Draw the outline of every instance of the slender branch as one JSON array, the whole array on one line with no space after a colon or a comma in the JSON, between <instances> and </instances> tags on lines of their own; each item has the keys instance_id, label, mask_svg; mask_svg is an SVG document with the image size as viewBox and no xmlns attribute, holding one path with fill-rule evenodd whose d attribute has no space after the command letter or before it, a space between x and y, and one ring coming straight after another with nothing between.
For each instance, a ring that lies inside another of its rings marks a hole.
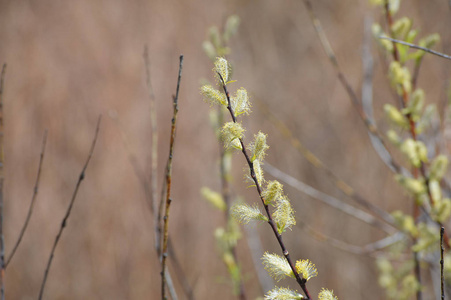
<instances>
[{"instance_id":1,"label":"slender branch","mask_svg":"<svg viewBox=\"0 0 451 300\"><path fill-rule=\"evenodd\" d=\"M398 242L406 237L404 233L398 232L392 235L386 237L382 239L368 244L363 246L353 245L337 239L333 237L327 235L319 231L308 225L308 223L301 220L299 223L301 228L311 236L317 240L323 242L327 242L332 246L336 248L353 254L362 255L368 255L392 245Z\"/></svg>"},{"instance_id":2,"label":"slender branch","mask_svg":"<svg viewBox=\"0 0 451 300\"><path fill-rule=\"evenodd\" d=\"M316 156L298 139L294 135L290 129L270 111L266 105L262 102L257 101L259 108L273 124L285 138L289 140L293 147L301 153L311 165L323 171L331 182L345 195L363 207L367 209L382 219L387 223L391 225L394 225L393 217L385 211L367 200L357 192L348 184L342 180L323 162Z\"/></svg>"},{"instance_id":3,"label":"slender branch","mask_svg":"<svg viewBox=\"0 0 451 300\"><path fill-rule=\"evenodd\" d=\"M364 222L368 224L376 227L384 231L389 234L392 234L396 231L395 228L382 222L366 212L348 204L340 199L336 198L317 190L314 188L285 173L271 165L267 163L264 165L264 169L271 175L277 178L305 194L330 206L346 214Z\"/></svg>"},{"instance_id":4,"label":"slender branch","mask_svg":"<svg viewBox=\"0 0 451 300\"><path fill-rule=\"evenodd\" d=\"M410 43L396 39L390 37L384 36L379 36L379 39L383 39L391 41L391 42L400 44L411 47L412 48L418 49L437 56L447 59L451 60L451 56L439 52L428 48L423 47Z\"/></svg>"},{"instance_id":5,"label":"slender branch","mask_svg":"<svg viewBox=\"0 0 451 300\"><path fill-rule=\"evenodd\" d=\"M162 298L163 300L167 299L165 291L166 280L165 276L167 259L168 241L168 235L169 215L170 207L172 200L170 197L171 195L172 168L172 163L174 146L176 130L176 124L178 109L178 101L181 78L182 73L183 61L183 55L180 55L180 60L178 78L177 83L176 94L173 99L173 108L174 106L173 115L171 129L171 133L169 155L166 168L166 199L165 214L163 219L164 223L163 241L162 266L161 277L162 275L162 286L161 284Z\"/></svg>"},{"instance_id":6,"label":"slender branch","mask_svg":"<svg viewBox=\"0 0 451 300\"><path fill-rule=\"evenodd\" d=\"M44 290L46 282L56 248L61 237L64 229L66 227L68 219L72 210L79 188L81 184L85 177L85 173L88 165L92 157L93 153L97 140L100 127L101 120L101 116L99 116L96 127L95 134L88 156L80 174L73 193L70 202L63 219L58 233L56 237L52 248L50 254L45 271L43 280L41 286L39 296L39 300L43 299Z\"/></svg>"},{"instance_id":7,"label":"slender branch","mask_svg":"<svg viewBox=\"0 0 451 300\"><path fill-rule=\"evenodd\" d=\"M3 300L5 299L5 289L4 285L5 269L6 268L5 261L5 244L3 231L3 227L4 197L3 199L4 193L3 194L4 184L4 129L3 106L3 102L4 82L6 71L7 64L3 64L0 80L0 269L0 299Z\"/></svg>"},{"instance_id":8,"label":"slender branch","mask_svg":"<svg viewBox=\"0 0 451 300\"><path fill-rule=\"evenodd\" d=\"M256 229L256 224L250 223L244 227L246 231L247 238L246 238L252 259L259 282L262 289L264 293L268 292L270 290L274 287L274 281L269 274L265 271L264 267L261 263L261 258L264 253L260 237L258 232Z\"/></svg>"},{"instance_id":9,"label":"slender branch","mask_svg":"<svg viewBox=\"0 0 451 300\"><path fill-rule=\"evenodd\" d=\"M275 223L270 212L268 204L266 204L264 199L262 195L262 190L255 173L253 163L250 158L248 154L242 137L239 139L241 146L242 152L244 156L249 167L251 177L255 184L260 198L265 209L266 213L268 217L268 223L271 227L276 237L284 255L292 270L296 280L299 285L302 289L308 299L312 299L306 286L306 279L301 277L297 271L288 251L283 241L282 236L278 231ZM229 111L232 119L234 123L237 123L236 118L233 111L231 106L230 95L227 89L225 82L220 73L217 73L222 83L223 90L226 95L228 105L227 108Z\"/></svg>"},{"instance_id":10,"label":"slender branch","mask_svg":"<svg viewBox=\"0 0 451 300\"><path fill-rule=\"evenodd\" d=\"M361 101L360 100L344 75L339 65L333 50L326 35L323 30L320 22L314 13L310 0L302 0L309 14L316 32L321 42L322 46L335 70L337 76L340 82L345 89L351 101L359 116L369 132L381 146L374 149L376 151L387 166L393 171L397 173L401 173L402 169L400 165L395 162L388 149L382 135L379 131L374 121L370 119L362 107ZM386 150L382 152L377 151L382 148Z\"/></svg>"},{"instance_id":11,"label":"slender branch","mask_svg":"<svg viewBox=\"0 0 451 300\"><path fill-rule=\"evenodd\" d=\"M441 258L440 262L441 268L441 299L443 300L445 299L444 284L444 248L443 244L444 236L444 231L445 231L444 227L441 227L440 232L440 248Z\"/></svg>"},{"instance_id":12,"label":"slender branch","mask_svg":"<svg viewBox=\"0 0 451 300\"><path fill-rule=\"evenodd\" d=\"M41 172L45 151L48 131L45 130L41 148L40 157L37 174L32 197L28 212L26 217L25 222L21 230L18 238L7 260L6 259L5 269L6 269L13 257L20 244L26 230L32 214L34 206L37 196L39 187Z\"/></svg>"}]
</instances>

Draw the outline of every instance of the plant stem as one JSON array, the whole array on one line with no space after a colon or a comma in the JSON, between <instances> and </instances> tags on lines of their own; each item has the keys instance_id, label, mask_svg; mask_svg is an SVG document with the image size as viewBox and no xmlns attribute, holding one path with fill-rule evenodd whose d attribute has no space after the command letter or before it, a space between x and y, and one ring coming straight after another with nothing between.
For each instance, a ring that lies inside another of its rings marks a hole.
<instances>
[{"instance_id":1,"label":"plant stem","mask_svg":"<svg viewBox=\"0 0 451 300\"><path fill-rule=\"evenodd\" d=\"M253 163L250 158L248 154L242 138L239 139L241 145L242 151L250 170L250 175L256 185L257 191L267 214L268 218L268 223L271 227L275 235L284 255L288 262L297 282L302 289L308 299L312 299L306 286L306 279L301 277L297 271L293 262L290 257L289 253L283 242L282 236L279 232L270 212L269 207L266 203L262 195L262 190L260 184L257 179L253 165ZM231 107L230 96L225 83L220 73L218 73L222 83L222 86L226 95L228 104L227 108L229 111L232 119L234 123L237 123L236 118L233 111Z\"/></svg>"},{"instance_id":2,"label":"plant stem","mask_svg":"<svg viewBox=\"0 0 451 300\"><path fill-rule=\"evenodd\" d=\"M181 78L183 62L183 55L180 55L180 60L178 78L177 83L176 94L173 98L173 115L171 129L169 156L167 163L166 170L166 197L165 214L163 218L164 223L163 236L162 261L162 269L161 273L162 279L161 291L163 300L167 299L165 291L166 279L165 275L166 269L168 245L168 235L169 215L170 207L172 200L170 197L172 176L172 163L174 146L176 129L176 124L178 109L178 101Z\"/></svg>"},{"instance_id":3,"label":"plant stem","mask_svg":"<svg viewBox=\"0 0 451 300\"><path fill-rule=\"evenodd\" d=\"M13 258L16 251L20 244L26 230L32 214L35 202L37 197L39 186L41 172L44 156L47 139L48 130L45 130L42 145L36 180L31 201L27 215L25 221L18 238L7 260L6 259L5 269L6 269L12 259Z\"/></svg>"},{"instance_id":4,"label":"plant stem","mask_svg":"<svg viewBox=\"0 0 451 300\"><path fill-rule=\"evenodd\" d=\"M38 299L41 300L43 299L44 289L56 248L61 237L64 229L65 228L77 195L80 186L85 177L85 173L88 165L91 159L96 143L98 136L101 120L101 116L99 116L96 128L95 134L88 156L80 174L73 193L70 202L63 219L61 223L59 231L56 237L48 260L40 290Z\"/></svg>"}]
</instances>

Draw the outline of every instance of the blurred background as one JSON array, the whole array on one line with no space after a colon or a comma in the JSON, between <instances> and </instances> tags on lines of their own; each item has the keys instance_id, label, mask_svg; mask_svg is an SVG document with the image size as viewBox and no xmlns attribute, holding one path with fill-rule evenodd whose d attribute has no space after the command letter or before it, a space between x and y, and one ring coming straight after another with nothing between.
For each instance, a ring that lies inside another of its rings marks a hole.
<instances>
[{"instance_id":1,"label":"blurred background","mask_svg":"<svg viewBox=\"0 0 451 300\"><path fill-rule=\"evenodd\" d=\"M334 172L369 201L388 211L399 209L410 212L411 200L393 180L393 174L374 151L365 128L351 104L323 51L302 1L241 0L221 1L140 1L0 1L0 63L7 63L4 96L6 191L4 225L7 257L18 237L31 200L44 130L49 132L37 204L22 243L5 274L7 299L36 299L52 245L89 149L99 114L103 115L98 143L56 253L46 286L45 299L160 299L160 267L154 248L153 215L148 211L145 192L127 156L133 154L146 174L150 174L151 129L150 108L143 57L144 45L148 44L152 85L155 92L159 140L158 183L160 188L168 153L172 100L176 85L179 54L185 57L179 103L179 117L173 165L172 202L169 229L175 252L196 299L234 299L226 269L219 258L213 233L215 228L224 224L224 217L201 198L200 189L205 186L220 190L218 158L220 148L209 122L209 105L203 102L199 90L201 79L212 80L212 65L201 46L211 25L222 26L229 15L238 14L242 23L230 44L236 87L245 86L254 102L264 103L292 131L294 135ZM292 258L308 258L316 264L320 276L309 281L310 292L315 296L323 286L332 289L340 299L385 299L384 292L378 285L374 256L348 253L316 239L298 226L284 235ZM380 12L363 0L319 0L312 3L345 74L356 91L360 94L362 82L362 46L365 18L381 22ZM382 238L384 233L286 186L286 192L292 201L298 219L319 231L353 245L364 245ZM249 138L260 129L269 135L268 162L294 177L322 191L348 201L321 172L310 165L280 133L255 104L251 115L243 120ZM443 40L435 49L450 54L451 10L446 0L404 0L399 15L412 17L421 37L437 31ZM426 55L418 83L425 91L429 102L445 102L450 62ZM383 133L389 128L382 112L383 103L395 103L376 43L371 41L374 62L373 88L375 118ZM263 295L247 244L244 238L236 249L245 277L245 289L250 300ZM251 203L259 201L255 191L242 182L245 159L237 153L234 157L233 192ZM279 253L279 247L268 225L255 226L264 250ZM174 278L180 299L185 299L180 282ZM277 285L296 287L292 279L286 279ZM118 122L110 118L111 113L116 114ZM175 272L170 260L170 272Z\"/></svg>"}]
</instances>

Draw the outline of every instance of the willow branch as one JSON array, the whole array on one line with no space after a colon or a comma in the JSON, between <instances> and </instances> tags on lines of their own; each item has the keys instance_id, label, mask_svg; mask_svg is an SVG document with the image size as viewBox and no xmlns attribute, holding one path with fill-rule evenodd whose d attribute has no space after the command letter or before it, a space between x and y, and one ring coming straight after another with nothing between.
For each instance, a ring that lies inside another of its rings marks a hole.
<instances>
[{"instance_id":1,"label":"willow branch","mask_svg":"<svg viewBox=\"0 0 451 300\"><path fill-rule=\"evenodd\" d=\"M167 299L166 296L165 289L166 281L165 276L167 259L168 241L168 232L169 218L170 206L172 201L171 196L172 166L173 153L175 140L176 128L176 124L178 109L178 101L181 78L182 73L183 61L183 55L181 55L180 58L179 70L177 83L176 94L173 99L173 115L171 129L171 133L169 155L166 168L166 197L165 214L163 219L164 223L163 239L162 266L161 276L162 278L162 283L161 287L162 297L163 300Z\"/></svg>"},{"instance_id":2,"label":"willow branch","mask_svg":"<svg viewBox=\"0 0 451 300\"><path fill-rule=\"evenodd\" d=\"M403 41L389 37L383 36L381 36L378 38L388 40L392 42L400 44L426 52L437 56L440 57L451 60L451 56L442 53L428 48L419 46L414 44Z\"/></svg>"},{"instance_id":3,"label":"willow branch","mask_svg":"<svg viewBox=\"0 0 451 300\"><path fill-rule=\"evenodd\" d=\"M367 209L382 219L387 223L394 226L394 221L392 216L384 210L373 204L367 200L356 191L348 184L339 178L332 170L327 167L327 165L316 156L298 139L294 135L290 129L270 111L266 105L262 102L257 102L259 108L266 116L273 125L278 129L282 136L289 140L292 146L301 153L310 164L324 172L330 181L345 195L350 198L358 204Z\"/></svg>"},{"instance_id":4,"label":"willow branch","mask_svg":"<svg viewBox=\"0 0 451 300\"><path fill-rule=\"evenodd\" d=\"M89 163L92 157L93 153L97 140L100 127L101 120L101 116L99 116L96 128L95 134L88 156L80 174L73 193L70 202L60 226L58 234L57 234L52 248L50 254L45 271L43 280L41 286L39 296L39 300L43 299L44 290L48 275L57 245L62 235L63 231L67 224L67 222L71 212L80 186L85 177L85 173Z\"/></svg>"},{"instance_id":5,"label":"willow branch","mask_svg":"<svg viewBox=\"0 0 451 300\"><path fill-rule=\"evenodd\" d=\"M388 149L382 135L379 131L374 121L370 119L364 110L363 110L361 102L354 90L349 83L349 82L343 73L339 65L336 57L327 37L323 31L321 23L314 13L312 5L309 0L302 0L309 14L316 32L321 42L322 46L335 70L337 77L344 88L359 116L369 132L375 139L379 145L375 150L384 162L393 172L402 173L402 168L393 158ZM386 150L382 152L378 149L383 149Z\"/></svg>"},{"instance_id":6,"label":"willow branch","mask_svg":"<svg viewBox=\"0 0 451 300\"><path fill-rule=\"evenodd\" d=\"M13 258L16 251L19 246L30 221L34 206L38 193L39 186L42 166L45 152L48 131L45 130L41 148L40 157L37 174L32 197L28 212L23 226L21 230L18 238L7 260L6 259L5 270Z\"/></svg>"},{"instance_id":7,"label":"willow branch","mask_svg":"<svg viewBox=\"0 0 451 300\"><path fill-rule=\"evenodd\" d=\"M389 234L393 234L396 230L393 226L383 222L366 212L348 204L342 200L331 196L320 191L310 186L287 174L267 163L266 163L263 168L271 175L277 178L301 192L334 208L365 223L378 228Z\"/></svg>"},{"instance_id":8,"label":"willow branch","mask_svg":"<svg viewBox=\"0 0 451 300\"><path fill-rule=\"evenodd\" d=\"M256 186L257 191L267 214L268 218L268 223L272 229L275 235L284 255L292 270L296 280L308 299L312 299L306 286L306 279L301 277L297 271L288 251L283 241L282 236L278 231L275 223L270 212L268 204L266 204L264 199L262 195L262 190L255 173L253 163L250 158L248 154L244 143L243 138L240 138L241 149L244 156L249 167L250 172L250 176L254 182ZM217 74L221 80L223 89L227 99L227 108L229 111L232 119L234 123L237 123L236 118L231 106L230 95L227 89L225 82L220 73Z\"/></svg>"}]
</instances>

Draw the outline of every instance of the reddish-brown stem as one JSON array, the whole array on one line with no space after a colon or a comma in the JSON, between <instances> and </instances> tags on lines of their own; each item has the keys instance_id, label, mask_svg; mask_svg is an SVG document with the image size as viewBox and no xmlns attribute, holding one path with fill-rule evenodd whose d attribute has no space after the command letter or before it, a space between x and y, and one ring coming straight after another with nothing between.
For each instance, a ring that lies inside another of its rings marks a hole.
<instances>
[{"instance_id":1,"label":"reddish-brown stem","mask_svg":"<svg viewBox=\"0 0 451 300\"><path fill-rule=\"evenodd\" d=\"M283 241L282 236L279 232L270 212L269 207L266 203L262 195L262 190L257 178L254 170L253 163L250 158L248 154L242 138L240 138L241 149L244 156L249 167L250 175L256 186L257 191L264 207L268 218L268 223L271 227L275 235L283 253L292 270L296 280L308 299L312 299L306 286L306 279L301 277L297 271L288 251ZM228 105L227 108L229 111L232 119L234 123L237 123L235 115L231 106L230 95L228 91L225 83L221 75L222 74L217 73L222 83L222 86L226 95Z\"/></svg>"},{"instance_id":2,"label":"reddish-brown stem","mask_svg":"<svg viewBox=\"0 0 451 300\"><path fill-rule=\"evenodd\" d=\"M173 154L176 131L176 125L178 109L178 101L181 78L183 63L183 55L180 55L180 59L178 77L177 83L176 94L173 98L173 117L171 123L170 147L169 151L169 155L166 167L166 197L165 214L163 218L164 226L163 237L162 260L162 269L161 273L162 281L161 290L162 296L162 300L166 300L166 294L165 290L166 284L166 275L165 277L168 252L168 235L169 217L170 207L172 200L170 197L172 177L172 166Z\"/></svg>"}]
</instances>

